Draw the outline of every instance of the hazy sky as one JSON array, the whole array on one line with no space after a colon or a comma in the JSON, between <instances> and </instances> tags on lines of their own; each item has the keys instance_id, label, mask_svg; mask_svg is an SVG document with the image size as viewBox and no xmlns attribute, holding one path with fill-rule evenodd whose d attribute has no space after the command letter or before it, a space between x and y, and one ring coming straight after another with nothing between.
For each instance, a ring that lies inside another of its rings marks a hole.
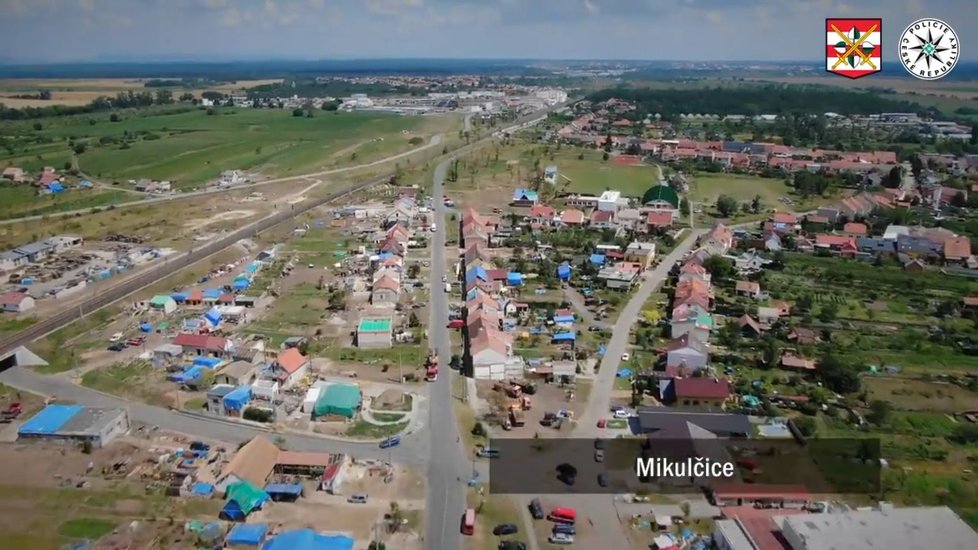
<instances>
[{"instance_id":1,"label":"hazy sky","mask_svg":"<svg viewBox=\"0 0 978 550\"><path fill-rule=\"evenodd\" d=\"M824 55L824 18L829 17L883 17L884 57L895 59L897 37L914 18L937 17L953 25L961 41L961 61L978 60L978 26L978 0L0 0L0 57L6 62L47 62L118 59L235 59L278 58L311 59L371 57L480 57L507 58L700 60L818 60Z\"/></svg>"}]
</instances>

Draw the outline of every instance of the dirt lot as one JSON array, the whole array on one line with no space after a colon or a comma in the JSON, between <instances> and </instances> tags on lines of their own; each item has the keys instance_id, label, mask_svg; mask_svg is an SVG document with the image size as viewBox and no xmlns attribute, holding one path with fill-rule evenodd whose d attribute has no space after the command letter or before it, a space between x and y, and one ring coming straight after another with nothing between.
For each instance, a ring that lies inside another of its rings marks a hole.
<instances>
[{"instance_id":1,"label":"dirt lot","mask_svg":"<svg viewBox=\"0 0 978 550\"><path fill-rule=\"evenodd\" d=\"M37 549L59 548L62 544L81 539L96 539L123 525L113 540L103 542L98 548L122 548L119 542L134 542L133 548L165 547L170 548L191 548L182 532L183 519L214 517L218 503L169 499L146 491L147 485L152 485L155 471L146 442L131 439L85 454L73 447L42 444L0 444L0 535L9 547ZM127 470L112 474L112 465L127 459Z\"/></svg>"},{"instance_id":2,"label":"dirt lot","mask_svg":"<svg viewBox=\"0 0 978 550\"><path fill-rule=\"evenodd\" d=\"M545 413L566 410L576 415L583 414L592 382L580 379L575 385L563 388L556 384L548 384L537 380L537 393L530 396L532 409L524 411L526 425L505 431L498 428L498 424L494 424L493 437L508 438L530 438L538 434L541 438L566 436L572 427L566 423L559 429L543 426L541 422ZM505 410L506 405L513 400L505 396L503 392L493 390L494 383L487 381L477 381L478 396L494 411Z\"/></svg>"},{"instance_id":3,"label":"dirt lot","mask_svg":"<svg viewBox=\"0 0 978 550\"><path fill-rule=\"evenodd\" d=\"M248 521L267 522L277 531L308 527L323 532L345 533L363 543L379 532L383 533L383 539L388 545L396 544L398 548L412 549L420 547L420 530L422 526L422 509L424 505L424 485L422 476L413 470L397 467L391 483L385 485L381 468L364 463L359 463L349 468L349 480L343 484L340 495L331 495L324 492L306 490L306 496L295 503L272 503L263 510L250 517ZM407 523L395 534L384 533L380 523L384 515L391 513L393 502ZM352 504L345 502L351 494L368 494L367 504Z\"/></svg>"}]
</instances>

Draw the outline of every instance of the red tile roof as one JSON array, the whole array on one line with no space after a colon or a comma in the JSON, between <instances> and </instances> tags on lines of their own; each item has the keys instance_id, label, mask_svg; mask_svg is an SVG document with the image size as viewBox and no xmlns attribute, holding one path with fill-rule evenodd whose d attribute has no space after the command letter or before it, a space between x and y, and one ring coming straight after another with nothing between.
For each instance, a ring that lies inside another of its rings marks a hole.
<instances>
[{"instance_id":1,"label":"red tile roof","mask_svg":"<svg viewBox=\"0 0 978 550\"><path fill-rule=\"evenodd\" d=\"M944 247L944 255L946 259L957 260L967 259L971 254L971 246L970 239L963 237L953 237L945 240Z\"/></svg>"},{"instance_id":2,"label":"red tile roof","mask_svg":"<svg viewBox=\"0 0 978 550\"><path fill-rule=\"evenodd\" d=\"M585 219L585 214L581 210L573 209L565 209L561 214L561 221L566 224L582 224Z\"/></svg>"},{"instance_id":3,"label":"red tile roof","mask_svg":"<svg viewBox=\"0 0 978 550\"><path fill-rule=\"evenodd\" d=\"M676 398L724 399L730 396L730 387L728 381L722 378L715 379L710 377L695 377L691 378L683 378L674 380L674 387Z\"/></svg>"},{"instance_id":4,"label":"red tile roof","mask_svg":"<svg viewBox=\"0 0 978 550\"><path fill-rule=\"evenodd\" d=\"M852 237L843 235L817 234L815 244L815 245L840 247L847 244L852 243Z\"/></svg>"},{"instance_id":5,"label":"red tile roof","mask_svg":"<svg viewBox=\"0 0 978 550\"><path fill-rule=\"evenodd\" d=\"M17 305L21 303L27 295L26 293L18 292L9 292L0 296L0 305Z\"/></svg>"},{"instance_id":6,"label":"red tile roof","mask_svg":"<svg viewBox=\"0 0 978 550\"><path fill-rule=\"evenodd\" d=\"M614 214L609 211L596 210L590 214L590 222L608 222L612 221Z\"/></svg>"},{"instance_id":7,"label":"red tile roof","mask_svg":"<svg viewBox=\"0 0 978 550\"><path fill-rule=\"evenodd\" d=\"M225 350L227 341L225 338L206 334L200 334L180 333L174 339L172 343L176 345L213 352L222 352Z\"/></svg>"},{"instance_id":8,"label":"red tile roof","mask_svg":"<svg viewBox=\"0 0 978 550\"><path fill-rule=\"evenodd\" d=\"M286 350L279 354L276 360L278 366L289 374L293 374L309 361L297 348L293 347Z\"/></svg>"},{"instance_id":9,"label":"red tile roof","mask_svg":"<svg viewBox=\"0 0 978 550\"><path fill-rule=\"evenodd\" d=\"M537 205L532 206L529 212L529 217L536 218L553 219L555 212L553 208L549 206L540 204L535 204Z\"/></svg>"},{"instance_id":10,"label":"red tile roof","mask_svg":"<svg viewBox=\"0 0 978 550\"><path fill-rule=\"evenodd\" d=\"M786 224L790 224L792 225L797 223L797 216L792 213L775 213L772 218L773 223Z\"/></svg>"},{"instance_id":11,"label":"red tile roof","mask_svg":"<svg viewBox=\"0 0 978 550\"><path fill-rule=\"evenodd\" d=\"M655 227L667 227L672 225L673 219L672 213L667 211L651 211L647 213L646 224Z\"/></svg>"}]
</instances>

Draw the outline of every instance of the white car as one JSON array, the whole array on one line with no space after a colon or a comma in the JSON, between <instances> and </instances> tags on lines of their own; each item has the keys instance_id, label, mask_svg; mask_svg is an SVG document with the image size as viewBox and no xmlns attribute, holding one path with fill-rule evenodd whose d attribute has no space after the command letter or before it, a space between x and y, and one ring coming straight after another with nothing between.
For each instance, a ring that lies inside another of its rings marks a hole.
<instances>
[{"instance_id":1,"label":"white car","mask_svg":"<svg viewBox=\"0 0 978 550\"><path fill-rule=\"evenodd\" d=\"M437 225L435 224L431 224L430 229L431 232L434 233L437 231Z\"/></svg>"},{"instance_id":2,"label":"white car","mask_svg":"<svg viewBox=\"0 0 978 550\"><path fill-rule=\"evenodd\" d=\"M123 339L124 335L120 332L117 332L112 335L109 339L110 342L117 342Z\"/></svg>"},{"instance_id":3,"label":"white car","mask_svg":"<svg viewBox=\"0 0 978 550\"><path fill-rule=\"evenodd\" d=\"M623 353L621 357L621 361L629 361L630 359L630 354L626 352L627 353Z\"/></svg>"},{"instance_id":4,"label":"white car","mask_svg":"<svg viewBox=\"0 0 978 550\"><path fill-rule=\"evenodd\" d=\"M554 533L548 537L548 542L552 544L556 544L560 545L571 544L574 542L574 536L563 533Z\"/></svg>"},{"instance_id":5,"label":"white car","mask_svg":"<svg viewBox=\"0 0 978 550\"><path fill-rule=\"evenodd\" d=\"M623 409L619 409L621 410L615 410L613 414L614 418L619 419L628 419L630 416L629 412Z\"/></svg>"}]
</instances>

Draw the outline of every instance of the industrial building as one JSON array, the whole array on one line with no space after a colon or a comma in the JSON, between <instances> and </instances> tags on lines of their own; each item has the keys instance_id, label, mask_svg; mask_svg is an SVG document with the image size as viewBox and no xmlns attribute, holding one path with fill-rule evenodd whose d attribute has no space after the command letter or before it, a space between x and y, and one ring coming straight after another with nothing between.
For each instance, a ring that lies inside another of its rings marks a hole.
<instances>
[{"instance_id":1,"label":"industrial building","mask_svg":"<svg viewBox=\"0 0 978 550\"><path fill-rule=\"evenodd\" d=\"M119 436L126 434L130 428L130 422L127 412L123 409L110 409L92 408L78 405L52 404L47 406L23 424L18 431L18 441L39 440L61 443L82 443L88 440L94 448L103 447Z\"/></svg>"},{"instance_id":2,"label":"industrial building","mask_svg":"<svg viewBox=\"0 0 978 550\"><path fill-rule=\"evenodd\" d=\"M714 543L719 550L861 550L871 548L884 548L888 550L912 550L935 547L950 550L978 549L978 534L948 507L921 507L893 508L891 504L882 503L879 508L841 512L805 513L802 509L760 510L747 506L744 513L733 513L732 519L719 520L715 524L713 535Z\"/></svg>"}]
</instances>

